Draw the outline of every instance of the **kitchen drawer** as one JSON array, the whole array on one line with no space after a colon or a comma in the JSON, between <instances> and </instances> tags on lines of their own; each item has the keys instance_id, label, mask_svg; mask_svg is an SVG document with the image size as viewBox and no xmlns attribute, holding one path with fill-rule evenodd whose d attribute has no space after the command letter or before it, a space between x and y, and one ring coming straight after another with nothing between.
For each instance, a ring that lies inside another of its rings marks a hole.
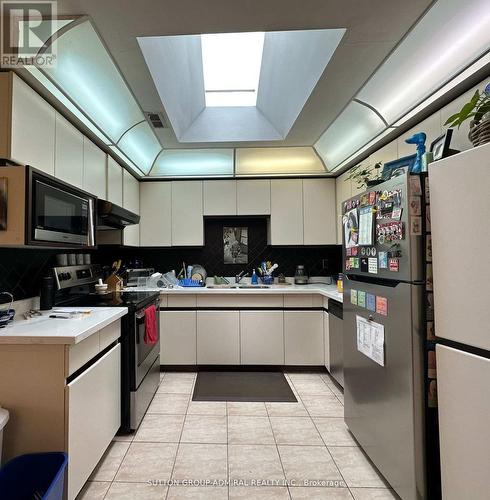
<instances>
[{"instance_id":1,"label":"kitchen drawer","mask_svg":"<svg viewBox=\"0 0 490 500\"><path fill-rule=\"evenodd\" d=\"M168 294L168 308L174 307L185 308L192 308L196 307L196 295L190 295L178 294L180 295L174 294L176 295Z\"/></svg>"},{"instance_id":2,"label":"kitchen drawer","mask_svg":"<svg viewBox=\"0 0 490 500\"><path fill-rule=\"evenodd\" d=\"M159 306L162 308L166 308L168 305L168 295L166 294L160 294L160 299Z\"/></svg>"},{"instance_id":3,"label":"kitchen drawer","mask_svg":"<svg viewBox=\"0 0 490 500\"><path fill-rule=\"evenodd\" d=\"M72 374L93 358L99 353L99 332L96 332L79 343L68 347L68 357L67 376Z\"/></svg>"},{"instance_id":4,"label":"kitchen drawer","mask_svg":"<svg viewBox=\"0 0 490 500\"><path fill-rule=\"evenodd\" d=\"M99 352L103 350L115 341L121 336L121 320L117 320L99 331Z\"/></svg>"},{"instance_id":5,"label":"kitchen drawer","mask_svg":"<svg viewBox=\"0 0 490 500\"><path fill-rule=\"evenodd\" d=\"M284 308L301 308L322 307L321 296L310 294L284 294Z\"/></svg>"},{"instance_id":6,"label":"kitchen drawer","mask_svg":"<svg viewBox=\"0 0 490 500\"><path fill-rule=\"evenodd\" d=\"M263 294L202 294L197 296L197 307L217 307L221 308L228 307L255 307L259 308L274 307L283 307L283 296L280 294L275 295Z\"/></svg>"}]
</instances>

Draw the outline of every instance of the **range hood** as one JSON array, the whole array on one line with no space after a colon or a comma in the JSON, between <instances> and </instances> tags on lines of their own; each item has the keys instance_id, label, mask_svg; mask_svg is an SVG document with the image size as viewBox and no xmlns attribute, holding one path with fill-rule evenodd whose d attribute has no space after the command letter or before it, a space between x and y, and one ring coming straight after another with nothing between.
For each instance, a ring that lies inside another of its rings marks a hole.
<instances>
[{"instance_id":1,"label":"range hood","mask_svg":"<svg viewBox=\"0 0 490 500\"><path fill-rule=\"evenodd\" d=\"M127 226L131 225L138 224L140 220L140 216L109 201L98 199L97 202L97 230L118 229L123 229Z\"/></svg>"}]
</instances>

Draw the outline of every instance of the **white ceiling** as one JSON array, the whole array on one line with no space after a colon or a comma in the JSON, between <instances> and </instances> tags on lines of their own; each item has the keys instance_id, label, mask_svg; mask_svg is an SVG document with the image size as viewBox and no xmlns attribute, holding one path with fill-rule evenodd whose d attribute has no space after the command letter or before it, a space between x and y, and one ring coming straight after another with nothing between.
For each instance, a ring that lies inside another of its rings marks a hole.
<instances>
[{"instance_id":1,"label":"white ceiling","mask_svg":"<svg viewBox=\"0 0 490 500\"><path fill-rule=\"evenodd\" d=\"M243 142L229 136L230 142L205 142L198 133L185 138L193 142L179 142L176 137L183 133L169 128L156 132L165 148L265 146L301 146L314 144L329 125L432 2L428 0L369 0L311 0L305 3L291 0L248 1L239 3L226 0L209 0L205 2L190 0L141 0L137 2L129 0L58 0L58 14L79 15L85 14L90 16L143 110L166 113L137 42L137 37L229 32L262 31L274 31L346 28L346 33L321 77L285 139L281 140Z\"/></svg>"}]
</instances>

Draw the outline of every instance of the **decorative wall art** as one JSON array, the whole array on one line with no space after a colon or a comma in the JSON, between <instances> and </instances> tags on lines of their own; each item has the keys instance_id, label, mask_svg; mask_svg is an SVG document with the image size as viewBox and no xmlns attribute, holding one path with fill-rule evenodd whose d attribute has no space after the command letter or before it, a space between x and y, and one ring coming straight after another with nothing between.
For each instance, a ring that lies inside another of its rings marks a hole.
<instances>
[{"instance_id":1,"label":"decorative wall art","mask_svg":"<svg viewBox=\"0 0 490 500\"><path fill-rule=\"evenodd\" d=\"M225 227L223 229L223 241L224 263L227 264L248 264L248 227Z\"/></svg>"}]
</instances>

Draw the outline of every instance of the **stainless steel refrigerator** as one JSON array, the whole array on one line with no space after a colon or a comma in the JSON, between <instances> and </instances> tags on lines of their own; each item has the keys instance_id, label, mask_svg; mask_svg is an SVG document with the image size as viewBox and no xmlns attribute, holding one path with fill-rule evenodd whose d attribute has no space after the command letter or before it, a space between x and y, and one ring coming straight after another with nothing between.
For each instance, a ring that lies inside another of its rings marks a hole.
<instances>
[{"instance_id":1,"label":"stainless steel refrigerator","mask_svg":"<svg viewBox=\"0 0 490 500\"><path fill-rule=\"evenodd\" d=\"M403 500L427 499L425 463L425 380L424 369L425 347L425 323L424 310L425 290L423 230L424 205L423 178L402 171L399 175L343 203L343 265L346 278L344 284L344 329L343 333L344 371L345 422L356 439L378 469Z\"/></svg>"}]
</instances>

